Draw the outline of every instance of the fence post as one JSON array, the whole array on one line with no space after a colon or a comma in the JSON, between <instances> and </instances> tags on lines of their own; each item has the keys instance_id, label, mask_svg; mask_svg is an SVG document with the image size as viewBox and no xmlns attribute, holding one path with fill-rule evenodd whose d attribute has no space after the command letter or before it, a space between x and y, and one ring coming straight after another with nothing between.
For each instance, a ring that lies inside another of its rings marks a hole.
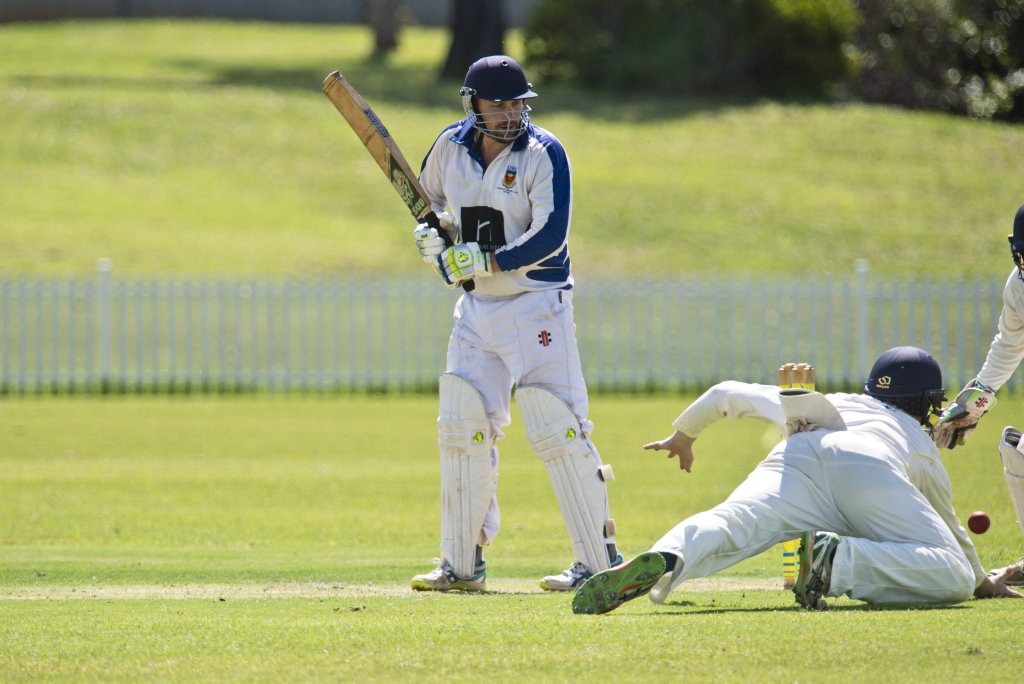
<instances>
[{"instance_id":1,"label":"fence post","mask_svg":"<svg viewBox=\"0 0 1024 684\"><path fill-rule=\"evenodd\" d=\"M112 261L108 258L100 258L97 263L97 267L99 274L99 289L98 293L100 318L99 335L100 357L100 384L101 392L105 393L110 390L111 372L111 283Z\"/></svg>"},{"instance_id":2,"label":"fence post","mask_svg":"<svg viewBox=\"0 0 1024 684\"><path fill-rule=\"evenodd\" d=\"M858 303L858 329L855 333L857 341L857 364L854 372L863 373L869 367L867 357L868 321L869 304L867 286L867 276L869 269L869 261L864 258L857 258L855 262L856 286L856 295Z\"/></svg>"}]
</instances>

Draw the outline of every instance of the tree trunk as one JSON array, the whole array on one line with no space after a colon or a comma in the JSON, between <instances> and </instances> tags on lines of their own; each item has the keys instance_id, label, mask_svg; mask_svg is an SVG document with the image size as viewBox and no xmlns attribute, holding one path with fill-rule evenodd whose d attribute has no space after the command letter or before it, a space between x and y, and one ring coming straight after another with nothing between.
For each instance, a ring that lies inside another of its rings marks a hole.
<instances>
[{"instance_id":1,"label":"tree trunk","mask_svg":"<svg viewBox=\"0 0 1024 684\"><path fill-rule=\"evenodd\" d=\"M463 79L469 66L479 58L504 52L504 39L505 26L502 0L453 0L453 10L451 24L452 38L447 58L441 73L441 79Z\"/></svg>"},{"instance_id":2,"label":"tree trunk","mask_svg":"<svg viewBox=\"0 0 1024 684\"><path fill-rule=\"evenodd\" d=\"M378 58L383 57L397 48L398 42L399 17L398 12L401 0L367 0L367 19L375 34L375 44L374 57Z\"/></svg>"}]
</instances>

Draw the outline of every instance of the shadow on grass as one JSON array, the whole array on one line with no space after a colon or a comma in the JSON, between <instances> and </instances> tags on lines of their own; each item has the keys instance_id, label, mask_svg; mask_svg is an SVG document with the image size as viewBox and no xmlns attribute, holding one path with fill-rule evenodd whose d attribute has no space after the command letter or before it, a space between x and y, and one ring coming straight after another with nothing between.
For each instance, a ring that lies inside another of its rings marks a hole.
<instances>
[{"instance_id":1,"label":"shadow on grass","mask_svg":"<svg viewBox=\"0 0 1024 684\"><path fill-rule=\"evenodd\" d=\"M457 114L461 106L457 93L462 83L456 80L439 80L436 67L395 67L384 60L365 58L347 63L292 63L282 66L252 66L201 60L179 60L169 63L167 78L123 78L106 76L78 77L73 79L13 76L10 80L34 88L57 88L62 87L91 88L204 90L221 87L257 88L283 92L317 93L327 75L337 69L372 105L379 103L450 109ZM626 94L607 91L584 90L564 84L536 84L535 88L543 99L536 105L546 113L573 113L590 119L611 122L655 122L754 107L765 100L720 97L670 97L639 93ZM823 101L778 101L784 104L807 106L827 103Z\"/></svg>"},{"instance_id":2,"label":"shadow on grass","mask_svg":"<svg viewBox=\"0 0 1024 684\"><path fill-rule=\"evenodd\" d=\"M917 612L941 610L963 610L969 607L963 604L890 604L884 605L861 603L857 604L845 603L838 605L830 605L826 611L809 611L797 604L788 607L768 606L744 607L738 606L702 607L698 602L682 600L680 601L669 601L662 605L662 610L658 611L657 615L704 615L734 613L793 612L830 612L834 613L843 612L849 613L860 612ZM684 610L665 611L666 607L680 608Z\"/></svg>"},{"instance_id":3,"label":"shadow on grass","mask_svg":"<svg viewBox=\"0 0 1024 684\"><path fill-rule=\"evenodd\" d=\"M279 67L245 67L212 63L192 62L175 65L209 73L211 83L278 90L316 90L329 73L337 69L370 103L381 102L429 107L453 108L459 106L458 91L462 83L456 80L439 80L437 69L430 67L394 67L384 60L367 58L357 62ZM535 88L542 97L544 111L554 113L570 113L611 122L633 121L646 122L681 118L755 106L763 101L754 99L699 97L668 97L643 94L625 94L581 89L559 84L546 87L538 84ZM792 101L797 105L822 104L810 101Z\"/></svg>"}]
</instances>

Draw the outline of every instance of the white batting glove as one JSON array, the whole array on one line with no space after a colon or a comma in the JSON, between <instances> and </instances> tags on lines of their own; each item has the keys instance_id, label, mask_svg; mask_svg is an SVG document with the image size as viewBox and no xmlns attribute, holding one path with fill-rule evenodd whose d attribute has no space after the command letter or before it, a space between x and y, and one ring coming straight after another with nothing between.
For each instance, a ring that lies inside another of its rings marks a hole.
<instances>
[{"instance_id":1,"label":"white batting glove","mask_svg":"<svg viewBox=\"0 0 1024 684\"><path fill-rule=\"evenodd\" d=\"M490 268L490 260L489 253L482 251L477 242L470 242L450 247L437 257L436 262L440 273L447 284L451 287L470 279L492 275Z\"/></svg>"},{"instance_id":2,"label":"white batting glove","mask_svg":"<svg viewBox=\"0 0 1024 684\"><path fill-rule=\"evenodd\" d=\"M425 263L433 263L436 259L444 250L444 240L439 234L437 230L426 223L420 223L414 230L414 237L418 250Z\"/></svg>"},{"instance_id":3,"label":"white batting glove","mask_svg":"<svg viewBox=\"0 0 1024 684\"><path fill-rule=\"evenodd\" d=\"M995 391L977 382L977 380L972 380L941 413L936 427L932 433L933 440L939 448L951 449L964 444L967 437L973 432L981 418L996 404Z\"/></svg>"},{"instance_id":4,"label":"white batting glove","mask_svg":"<svg viewBox=\"0 0 1024 684\"><path fill-rule=\"evenodd\" d=\"M437 215L440 226L450 234L453 234L457 228L457 224L456 217L448 211L445 211Z\"/></svg>"}]
</instances>

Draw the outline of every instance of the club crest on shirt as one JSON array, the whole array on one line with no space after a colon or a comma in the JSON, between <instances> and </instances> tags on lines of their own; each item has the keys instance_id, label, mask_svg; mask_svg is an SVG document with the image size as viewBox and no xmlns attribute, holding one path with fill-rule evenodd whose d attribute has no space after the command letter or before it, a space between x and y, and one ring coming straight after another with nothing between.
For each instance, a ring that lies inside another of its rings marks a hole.
<instances>
[{"instance_id":1,"label":"club crest on shirt","mask_svg":"<svg viewBox=\"0 0 1024 684\"><path fill-rule=\"evenodd\" d=\"M518 171L516 167L510 164L506 169L502 180L502 184L505 189L512 189L515 185Z\"/></svg>"}]
</instances>

